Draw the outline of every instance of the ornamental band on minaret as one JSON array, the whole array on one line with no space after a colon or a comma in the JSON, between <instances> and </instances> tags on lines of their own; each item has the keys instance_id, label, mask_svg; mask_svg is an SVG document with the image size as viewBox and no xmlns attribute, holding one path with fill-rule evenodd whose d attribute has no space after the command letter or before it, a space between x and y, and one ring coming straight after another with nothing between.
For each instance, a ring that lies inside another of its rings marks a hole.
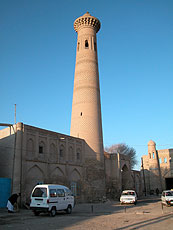
<instances>
[{"instance_id":1,"label":"ornamental band on minaret","mask_svg":"<svg viewBox=\"0 0 173 230\"><path fill-rule=\"evenodd\" d=\"M76 137L84 139L89 146L94 152L94 155L92 156L88 153L87 157L95 157L99 161L103 161L104 152L103 151L102 121L101 116L100 91L99 82L98 64L97 53L97 45L96 34L100 28L100 23L98 19L92 16L88 12L75 20L74 25L74 29L78 34L76 56L75 76L74 80L73 99L72 109L71 126L71 131L70 135Z\"/></svg>"}]
</instances>

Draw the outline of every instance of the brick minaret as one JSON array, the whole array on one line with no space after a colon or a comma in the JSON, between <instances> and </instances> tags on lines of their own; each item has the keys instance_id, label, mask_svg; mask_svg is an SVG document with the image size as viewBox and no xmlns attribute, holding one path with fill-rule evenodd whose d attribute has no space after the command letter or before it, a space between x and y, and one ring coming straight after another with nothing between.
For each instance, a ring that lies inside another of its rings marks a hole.
<instances>
[{"instance_id":1,"label":"brick minaret","mask_svg":"<svg viewBox=\"0 0 173 230\"><path fill-rule=\"evenodd\" d=\"M88 157L95 157L99 161L103 161L103 147L102 126L101 111L100 96L99 77L98 68L97 49L97 45L96 34L100 28L100 23L98 19L92 16L88 12L75 20L74 25L74 29L78 34L76 56L75 76L74 80L73 103L72 108L71 127L71 131L70 135L84 139L89 146L94 152L94 156L85 156Z\"/></svg>"}]
</instances>

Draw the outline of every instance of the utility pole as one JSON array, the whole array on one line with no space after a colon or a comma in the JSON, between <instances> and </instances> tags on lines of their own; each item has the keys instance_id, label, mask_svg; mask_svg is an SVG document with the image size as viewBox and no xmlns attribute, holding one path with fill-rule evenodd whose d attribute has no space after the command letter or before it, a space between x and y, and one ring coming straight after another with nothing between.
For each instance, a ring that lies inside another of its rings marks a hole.
<instances>
[{"instance_id":1,"label":"utility pole","mask_svg":"<svg viewBox=\"0 0 173 230\"><path fill-rule=\"evenodd\" d=\"M146 189L145 176L143 162L143 158L141 156L141 163L143 175L144 187L144 191L146 197Z\"/></svg>"},{"instance_id":2,"label":"utility pole","mask_svg":"<svg viewBox=\"0 0 173 230\"><path fill-rule=\"evenodd\" d=\"M159 155L158 157L158 152L156 149L156 155L158 167L159 175L160 184L161 192L163 191L162 178L160 166Z\"/></svg>"},{"instance_id":3,"label":"utility pole","mask_svg":"<svg viewBox=\"0 0 173 230\"><path fill-rule=\"evenodd\" d=\"M15 105L15 125L16 123L16 103Z\"/></svg>"}]
</instances>

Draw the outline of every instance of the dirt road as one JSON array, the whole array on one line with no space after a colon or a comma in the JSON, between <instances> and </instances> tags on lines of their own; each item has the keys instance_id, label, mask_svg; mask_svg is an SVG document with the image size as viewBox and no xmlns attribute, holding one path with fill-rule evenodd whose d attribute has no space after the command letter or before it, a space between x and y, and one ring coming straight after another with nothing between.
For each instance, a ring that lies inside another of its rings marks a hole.
<instances>
[{"instance_id":1,"label":"dirt road","mask_svg":"<svg viewBox=\"0 0 173 230\"><path fill-rule=\"evenodd\" d=\"M53 230L57 229L74 230L98 230L129 229L160 229L168 230L172 229L173 223L173 207L162 207L159 199L155 197L149 197L139 201L136 206L132 205L124 206L120 205L119 202L108 201L108 202L100 204L77 204L72 213L73 214L68 215L64 213L59 213L54 217L50 217L46 214L42 214L36 217L30 210L22 210L18 213L10 214L4 209L0 209L0 229L4 230L8 229L25 230L42 230L46 229Z\"/></svg>"}]
</instances>

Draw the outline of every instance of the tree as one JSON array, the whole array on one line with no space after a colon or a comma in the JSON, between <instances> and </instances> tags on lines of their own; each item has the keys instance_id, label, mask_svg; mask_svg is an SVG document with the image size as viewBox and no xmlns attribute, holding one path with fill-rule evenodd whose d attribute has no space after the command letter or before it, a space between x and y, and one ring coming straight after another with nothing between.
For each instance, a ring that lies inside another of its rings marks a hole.
<instances>
[{"instance_id":1,"label":"tree","mask_svg":"<svg viewBox=\"0 0 173 230\"><path fill-rule=\"evenodd\" d=\"M109 153L118 153L122 154L127 155L130 157L131 161L131 168L133 169L136 164L137 164L136 155L136 151L133 147L129 147L128 145L124 143L119 143L121 144L115 144L109 147L105 147L105 151Z\"/></svg>"}]
</instances>

